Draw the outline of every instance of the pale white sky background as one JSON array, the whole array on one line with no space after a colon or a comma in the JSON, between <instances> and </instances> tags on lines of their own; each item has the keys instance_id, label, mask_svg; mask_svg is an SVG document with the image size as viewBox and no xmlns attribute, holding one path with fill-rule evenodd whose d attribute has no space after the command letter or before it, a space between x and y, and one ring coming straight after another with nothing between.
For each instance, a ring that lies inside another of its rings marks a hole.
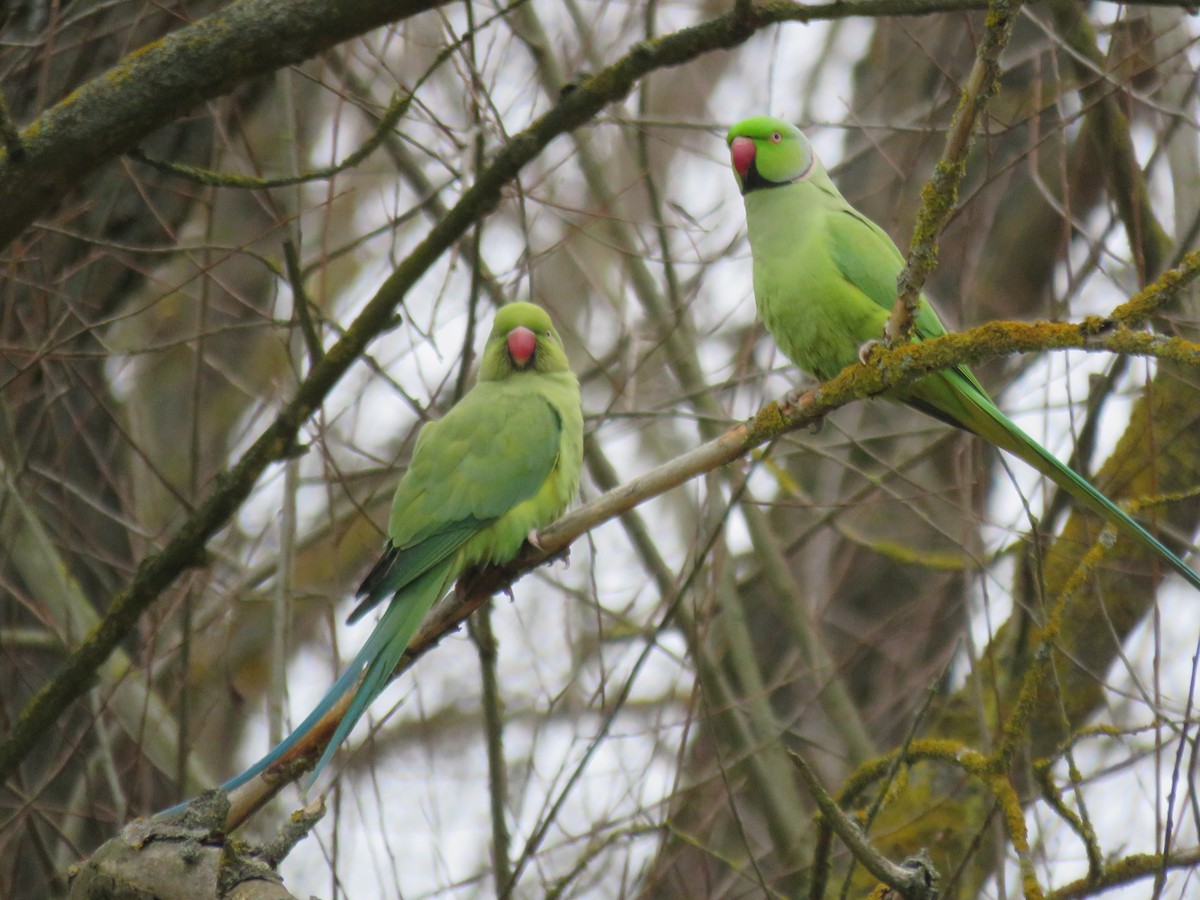
<instances>
[{"instance_id":1,"label":"pale white sky background","mask_svg":"<svg viewBox=\"0 0 1200 900\"><path fill-rule=\"evenodd\" d=\"M422 710L447 705L469 711L478 706L478 658L462 634L451 637L384 693L348 741L349 754L387 716L388 757L367 777L357 772L356 790L342 792L337 871L348 897L486 896L491 890L487 865L490 833L486 762L480 730L464 727L458 744L432 758L420 738ZM564 605L539 572L518 582L515 603L498 598L493 618L501 649L500 676L513 718L504 732L511 780L513 849L520 849L548 805L556 801L601 724L594 702L582 707L570 697L591 698L605 679L613 692L645 648L641 640L611 645L604 655L605 671L576 670L571 641L594 611ZM637 704L667 696L686 699L692 690L683 641L668 631L638 672L631 703L585 768L543 845L530 886L551 881L575 862L596 821L646 825L671 792L688 713L680 704ZM808 110L817 124L808 131L828 167L839 162L852 65L869 35L870 23L849 20L836 29L823 25L782 27L755 38L750 52L762 63L723 77L706 119L723 127L750 113L769 112L796 120L805 110L788 91L806 79L813 60L828 53ZM407 313L429 334L429 341L402 327L372 343L369 353L407 393L422 399L453 374L466 326L462 305L425 303L424 297L467 295L469 272L441 262L409 297ZM1161 685L1162 703L1180 712L1186 701L1197 637L1196 600L1176 580L1162 591L1160 632L1149 622L1127 647L1131 667L1110 673L1113 685L1132 694ZM1173 742L1164 755L1121 768L1090 788L1090 808L1102 846L1119 853L1154 850L1155 822L1163 819L1174 751ZM1015 421L1060 456L1071 444L1066 403L1086 397L1088 376L1105 368L1103 356L1056 353L1029 368L996 399ZM570 570L555 569L549 576L598 596L606 610L644 625L659 601L615 521L574 546ZM720 135L712 134L706 155L686 155L674 171L658 173L663 194L701 220L705 250L716 252L744 230L744 217ZM413 416L406 404L360 365L334 392L325 406L334 431L370 456L388 458L393 437ZM692 310L700 333L751 321L749 252L743 251L710 268ZM532 65L521 47L488 44L489 59L504 72L494 80L492 98L514 130L543 110L529 102ZM331 818L282 867L288 885L298 896L330 894ZM1060 884L1087 871L1082 846L1057 820L1035 804L1026 816L1035 840L1047 841L1058 866L1041 874L1044 884ZM289 673L289 719L299 722L331 682L331 661L311 649L298 655ZM345 286L339 314L346 322L408 248L380 237L361 251L375 258L357 282ZM763 393L738 391L731 412L741 417L788 389L795 375L767 341L759 350L762 363L780 368ZM277 521L283 478L275 472L241 514L247 533L258 533ZM1025 526L1017 492L995 490L989 517L993 549ZM639 458L636 424L606 424L606 450L628 476L652 464ZM521 233L493 227L483 245L493 271L509 272L524 249ZM654 854L659 837L652 835L611 850L635 874ZM1112 402L1106 408L1097 458L1104 458L1129 411L1129 402ZM362 234L394 211L395 197L383 196L361 203L355 228ZM702 363L716 381L732 371L727 345L714 341L701 347ZM557 237L552 211L531 207L531 244ZM684 564L692 534L658 535L673 568ZM266 725L248 731L238 755L248 765L266 748ZM370 621L340 629L342 653L350 656L370 632ZM327 495L315 486L300 495L301 519L320 517ZM1022 491L1036 503L1042 499L1035 473L1016 461L1012 467ZM689 4L667 4L662 28L676 28L694 18ZM587 336L590 353L602 358L618 335L599 327ZM1081 770L1094 773L1107 762L1086 742L1076 754ZM1089 294L1073 315L1109 308L1115 295ZM623 879L598 879L586 896L617 896ZM1003 591L989 591L991 624L1007 616ZM1185 844L1198 837L1184 803L1176 803ZM317 453L302 459L302 474L318 480L323 474ZM597 44L604 47L605 5L593 3ZM1166 897L1200 889L1184 876L1174 876ZM1018 896L1015 868L991 896ZM743 524L734 519L729 532L737 550L747 546ZM526 707L527 698L564 697L552 707ZM1147 883L1105 896L1147 897ZM1145 725L1145 706L1134 701L1127 720ZM561 137L548 156L568 159L571 146ZM753 483L759 497L772 495L774 483L764 477ZM987 641L987 623L981 614L975 622L975 641ZM1145 378L1144 363L1135 362L1129 377L1135 385ZM643 510L652 522L654 508L671 509L669 496ZM554 177L582 179L568 162ZM553 3L537 4L543 19L553 19ZM314 161L326 161L331 148L318 147ZM632 99L610 113L633 112ZM439 110L455 108L447 97L439 97ZM343 749L332 769L352 759ZM340 607L339 620L351 609L348 596ZM478 351L489 323L485 321L475 343ZM1156 646L1162 669L1152 673ZM1001 562L998 584L1010 578Z\"/></svg>"}]
</instances>

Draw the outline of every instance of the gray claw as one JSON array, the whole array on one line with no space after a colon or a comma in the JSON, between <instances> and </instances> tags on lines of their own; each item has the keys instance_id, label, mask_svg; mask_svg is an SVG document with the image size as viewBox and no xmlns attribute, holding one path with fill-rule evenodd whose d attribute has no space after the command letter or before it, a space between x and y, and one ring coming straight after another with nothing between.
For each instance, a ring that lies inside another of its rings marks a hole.
<instances>
[{"instance_id":1,"label":"gray claw","mask_svg":"<svg viewBox=\"0 0 1200 900\"><path fill-rule=\"evenodd\" d=\"M785 394L780 404L781 412L786 415L797 409L803 399L809 392L810 388L794 387ZM810 433L815 434L819 433L824 425L824 416L812 420L806 428Z\"/></svg>"},{"instance_id":2,"label":"gray claw","mask_svg":"<svg viewBox=\"0 0 1200 900\"><path fill-rule=\"evenodd\" d=\"M807 389L799 387L794 387L788 391L783 397L781 405L785 413L798 407L804 396L808 393Z\"/></svg>"},{"instance_id":3,"label":"gray claw","mask_svg":"<svg viewBox=\"0 0 1200 900\"><path fill-rule=\"evenodd\" d=\"M871 354L875 347L881 342L875 339L871 339L860 346L858 353L858 360L864 365L868 363Z\"/></svg>"},{"instance_id":4,"label":"gray claw","mask_svg":"<svg viewBox=\"0 0 1200 900\"><path fill-rule=\"evenodd\" d=\"M537 528L530 530L526 538L527 542L538 550L538 551L545 552L544 548L541 543L539 538Z\"/></svg>"}]
</instances>

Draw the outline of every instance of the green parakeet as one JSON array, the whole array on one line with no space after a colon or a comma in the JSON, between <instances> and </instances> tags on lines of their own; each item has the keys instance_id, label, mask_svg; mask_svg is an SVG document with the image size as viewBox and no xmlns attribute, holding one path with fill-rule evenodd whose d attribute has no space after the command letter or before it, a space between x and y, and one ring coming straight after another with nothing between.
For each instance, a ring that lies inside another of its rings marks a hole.
<instances>
[{"instance_id":1,"label":"green parakeet","mask_svg":"<svg viewBox=\"0 0 1200 900\"><path fill-rule=\"evenodd\" d=\"M360 651L308 718L262 760L223 786L228 791L264 772L294 746L348 690L354 697L309 780L310 785L384 686L427 613L467 568L475 564L506 563L515 558L529 535L559 517L577 493L582 464L583 428L579 385L547 312L531 303L511 303L498 311L480 363L477 382L443 418L425 424L418 436L410 465L394 494L386 550L358 588L359 603L348 619L352 624L385 600L388 606Z\"/></svg>"},{"instance_id":2,"label":"green parakeet","mask_svg":"<svg viewBox=\"0 0 1200 900\"><path fill-rule=\"evenodd\" d=\"M905 260L891 239L873 222L854 209L837 190L802 132L786 121L758 115L735 124L726 135L733 169L744 199L753 265L753 283L758 312L782 352L802 369L825 382L858 360L861 347L882 337L896 294L896 280ZM928 376L885 395L957 427L970 431L1024 460L1088 508L1105 518L1124 534L1148 546L1195 587L1200 588L1200 576L1093 486L1058 460L1002 414L967 367L961 366ZM915 319L915 341L944 334L946 330L924 296Z\"/></svg>"}]
</instances>

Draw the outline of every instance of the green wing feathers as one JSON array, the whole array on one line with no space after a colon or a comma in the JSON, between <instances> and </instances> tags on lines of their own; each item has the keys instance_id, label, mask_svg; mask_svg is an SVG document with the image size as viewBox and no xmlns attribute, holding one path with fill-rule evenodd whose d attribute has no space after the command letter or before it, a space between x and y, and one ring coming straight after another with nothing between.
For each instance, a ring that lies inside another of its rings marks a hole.
<instances>
[{"instance_id":1,"label":"green wing feathers","mask_svg":"<svg viewBox=\"0 0 1200 900\"><path fill-rule=\"evenodd\" d=\"M409 469L394 498L388 531L391 543L404 548L442 529L445 523L469 519L491 521L537 492L550 473L558 456L562 425L552 406L541 395L525 391L524 378L479 385L463 398L445 417L424 426Z\"/></svg>"},{"instance_id":2,"label":"green wing feathers","mask_svg":"<svg viewBox=\"0 0 1200 900\"><path fill-rule=\"evenodd\" d=\"M487 525L487 521L468 519L448 526L415 545L402 549L389 542L383 554L361 583L356 595L360 601L347 619L348 624L353 624L382 601L396 595L432 568L446 564L467 541Z\"/></svg>"},{"instance_id":3,"label":"green wing feathers","mask_svg":"<svg viewBox=\"0 0 1200 900\"><path fill-rule=\"evenodd\" d=\"M1026 434L1000 411L968 368L960 366L946 372L936 373L896 393L895 397L940 420L968 430L1023 460L1055 483L1077 501L1111 523L1127 537L1147 545L1196 587L1200 589L1200 577L1117 505ZM829 249L836 266L847 282L886 312L890 312L896 289L895 278L904 263L898 249L886 234L847 205L848 214L830 214ZM944 326L927 300L922 296L915 324L915 338L919 340L945 334Z\"/></svg>"},{"instance_id":4,"label":"green wing feathers","mask_svg":"<svg viewBox=\"0 0 1200 900\"><path fill-rule=\"evenodd\" d=\"M895 393L896 398L937 419L969 431L1018 457L1054 482L1078 502L1111 523L1127 537L1146 545L1199 590L1200 576L1118 506L1025 433L999 410L969 368L961 366L930 376ZM885 311L877 337L895 296L895 279L903 262L896 247L884 233L857 214L831 217L838 224L830 233L830 250L838 269L851 285ZM929 302L922 296L915 324L915 340L944 335L945 329Z\"/></svg>"},{"instance_id":5,"label":"green wing feathers","mask_svg":"<svg viewBox=\"0 0 1200 900\"><path fill-rule=\"evenodd\" d=\"M425 424L417 441L412 462L393 499L387 550L359 587L360 602L349 619L353 623L380 602L391 597L433 567L457 555L472 539L484 537L506 513L537 495L556 466L561 442L562 423L552 406L540 395L521 398L511 387L512 381L478 384L444 418ZM492 552L476 559L464 560L458 570L471 563L496 558ZM506 541L494 550L507 550L512 540ZM521 540L509 552L516 553Z\"/></svg>"}]
</instances>

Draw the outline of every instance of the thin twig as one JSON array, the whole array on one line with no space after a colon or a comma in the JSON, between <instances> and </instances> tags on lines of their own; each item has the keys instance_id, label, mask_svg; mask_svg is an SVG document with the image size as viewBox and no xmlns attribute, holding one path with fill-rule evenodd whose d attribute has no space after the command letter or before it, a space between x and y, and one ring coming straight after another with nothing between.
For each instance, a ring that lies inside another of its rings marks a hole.
<instances>
[{"instance_id":1,"label":"thin twig","mask_svg":"<svg viewBox=\"0 0 1200 900\"><path fill-rule=\"evenodd\" d=\"M937 239L955 205L977 119L998 89L1000 76L999 57L1010 39L1013 23L1021 5L1021 0L990 0L984 35L949 129L944 150L931 178L922 191L922 203L905 265L897 279L897 295L885 329L885 338L890 345L907 341L913 330L925 280L937 263Z\"/></svg>"},{"instance_id":2,"label":"thin twig","mask_svg":"<svg viewBox=\"0 0 1200 900\"><path fill-rule=\"evenodd\" d=\"M299 325L308 353L310 367L318 364L324 355L324 349L312 313L312 302L308 295L306 287L298 249L294 241L290 237L283 242L287 278L292 290L294 314Z\"/></svg>"},{"instance_id":3,"label":"thin twig","mask_svg":"<svg viewBox=\"0 0 1200 900\"><path fill-rule=\"evenodd\" d=\"M899 891L903 897L915 900L926 898L933 900L937 895L924 870L896 864L884 856L869 842L856 822L843 812L826 790L802 756L793 750L789 753L797 771L809 789L823 817L854 856L874 877Z\"/></svg>"},{"instance_id":4,"label":"thin twig","mask_svg":"<svg viewBox=\"0 0 1200 900\"><path fill-rule=\"evenodd\" d=\"M17 163L24 159L25 149L21 136L12 118L4 95L0 92L0 137L9 159Z\"/></svg>"},{"instance_id":5,"label":"thin twig","mask_svg":"<svg viewBox=\"0 0 1200 900\"><path fill-rule=\"evenodd\" d=\"M510 857L510 834L507 822L508 785L503 740L504 719L502 698L497 675L498 646L491 622L490 605L485 605L469 621L469 634L477 649L481 675L481 707L483 716L489 780L489 803L492 832L493 879L497 898L508 892L512 877Z\"/></svg>"},{"instance_id":6,"label":"thin twig","mask_svg":"<svg viewBox=\"0 0 1200 900\"><path fill-rule=\"evenodd\" d=\"M1131 247L1141 284L1157 276L1173 245L1155 215L1149 189L1133 146L1133 130L1118 100L1116 89L1105 76L1106 62L1094 27L1083 14L1083 8L1072 0L1055 0L1050 5L1056 32L1070 52L1069 57L1080 83L1080 98L1087 106L1086 128L1081 139L1095 141L1104 151L1097 156L1104 162L1103 174L1109 195L1116 206Z\"/></svg>"}]
</instances>

